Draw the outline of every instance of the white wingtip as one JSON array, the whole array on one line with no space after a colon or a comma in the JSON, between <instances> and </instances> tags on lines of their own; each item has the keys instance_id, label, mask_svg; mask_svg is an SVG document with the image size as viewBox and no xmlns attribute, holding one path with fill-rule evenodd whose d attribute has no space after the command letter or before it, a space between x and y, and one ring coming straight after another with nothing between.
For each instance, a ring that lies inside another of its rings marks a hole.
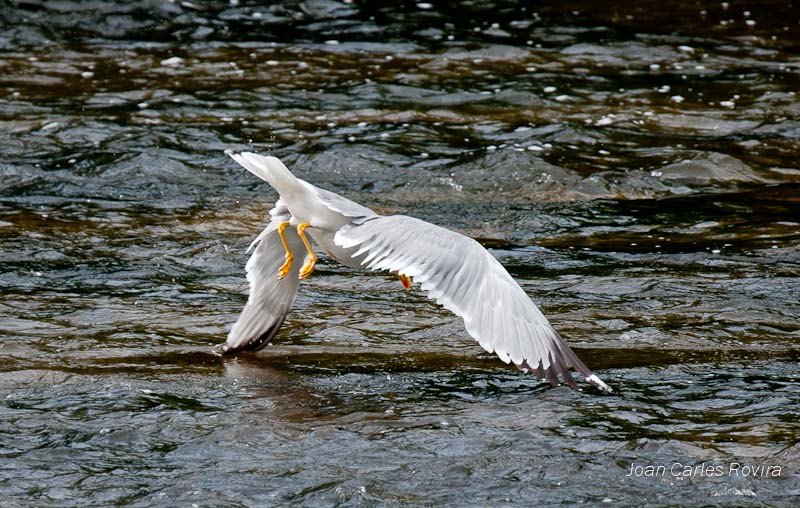
<instances>
[{"instance_id":1,"label":"white wingtip","mask_svg":"<svg viewBox=\"0 0 800 508\"><path fill-rule=\"evenodd\" d=\"M592 374L584 379L588 382L600 388L609 392L614 391L607 385L597 376L594 374Z\"/></svg>"}]
</instances>

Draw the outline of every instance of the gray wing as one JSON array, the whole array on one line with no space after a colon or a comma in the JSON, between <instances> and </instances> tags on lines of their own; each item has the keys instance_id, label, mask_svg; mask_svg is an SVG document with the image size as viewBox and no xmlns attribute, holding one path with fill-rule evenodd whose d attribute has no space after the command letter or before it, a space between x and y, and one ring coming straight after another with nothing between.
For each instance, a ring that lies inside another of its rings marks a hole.
<instances>
[{"instance_id":1,"label":"gray wing","mask_svg":"<svg viewBox=\"0 0 800 508\"><path fill-rule=\"evenodd\" d=\"M226 342L217 348L220 353L231 353L244 350L255 351L264 347L272 340L291 308L297 293L299 282L298 275L301 263L295 260L288 275L282 279L278 279L278 272L285 259L285 250L281 242L277 229L278 224L290 220L289 212L281 199L270 212L272 219L264 231L253 241L248 249L253 252L246 265L247 279L250 286L248 300L240 316L229 332ZM287 228L284 233L291 250L295 252L305 252L304 247L294 228Z\"/></svg>"},{"instance_id":2,"label":"gray wing","mask_svg":"<svg viewBox=\"0 0 800 508\"><path fill-rule=\"evenodd\" d=\"M607 391L611 389L586 367L552 327L546 318L499 262L476 241L457 233L411 217L401 216L380 216L356 225L346 225L335 234L334 242L344 248L357 247L352 257L361 259L361 265L374 270L396 271L412 278L435 301L464 319L466 330L487 352L494 352L506 363L512 362L521 369L531 370L540 378L549 380L554 385L560 381L576 387L568 368L574 368L589 382Z\"/></svg>"}]
</instances>

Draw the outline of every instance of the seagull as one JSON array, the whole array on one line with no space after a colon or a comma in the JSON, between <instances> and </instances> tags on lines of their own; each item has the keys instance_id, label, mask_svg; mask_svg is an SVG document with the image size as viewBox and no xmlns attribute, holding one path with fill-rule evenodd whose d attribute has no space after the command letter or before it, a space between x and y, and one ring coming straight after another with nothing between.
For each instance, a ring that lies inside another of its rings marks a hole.
<instances>
[{"instance_id":1,"label":"seagull","mask_svg":"<svg viewBox=\"0 0 800 508\"><path fill-rule=\"evenodd\" d=\"M349 267L393 272L407 289L416 281L428 297L463 319L466 330L487 352L494 352L500 359L555 385L564 383L575 389L579 388L568 369L573 368L589 383L602 390L612 391L599 377L591 372L550 324L547 319L496 258L475 240L458 233L409 216L378 214L364 206L295 177L278 158L249 152L234 153L226 151L237 163L266 182L278 192L279 198L270 212L271 221L251 244L247 252L252 252L246 265L249 294L247 303L224 342L214 349L220 354L260 350L272 341L290 311L299 288L299 282L312 274L317 260L311 240L333 259ZM294 258L301 255L303 259L301 264Z\"/></svg>"}]
</instances>

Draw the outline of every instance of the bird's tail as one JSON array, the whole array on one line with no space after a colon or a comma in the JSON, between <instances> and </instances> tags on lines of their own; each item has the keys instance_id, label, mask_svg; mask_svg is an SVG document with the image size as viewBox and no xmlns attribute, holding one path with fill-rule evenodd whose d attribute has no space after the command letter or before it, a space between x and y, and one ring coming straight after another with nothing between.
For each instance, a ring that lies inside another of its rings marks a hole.
<instances>
[{"instance_id":1,"label":"bird's tail","mask_svg":"<svg viewBox=\"0 0 800 508\"><path fill-rule=\"evenodd\" d=\"M288 187L297 182L296 178L278 158L273 156L264 156L250 152L235 153L231 151L224 152L246 169L256 176L267 182L276 190L281 194L289 190Z\"/></svg>"}]
</instances>

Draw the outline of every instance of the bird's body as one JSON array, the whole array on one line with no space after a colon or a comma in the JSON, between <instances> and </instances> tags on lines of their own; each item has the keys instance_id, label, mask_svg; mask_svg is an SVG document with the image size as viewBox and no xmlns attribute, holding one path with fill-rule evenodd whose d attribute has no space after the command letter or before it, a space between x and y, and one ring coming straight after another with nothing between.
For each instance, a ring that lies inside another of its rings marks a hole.
<instances>
[{"instance_id":1,"label":"bird's body","mask_svg":"<svg viewBox=\"0 0 800 508\"><path fill-rule=\"evenodd\" d=\"M315 243L334 259L348 267L390 271L399 275L405 284L413 279L428 296L464 319L466 330L489 352L494 351L503 361L531 371L554 384L564 382L574 387L575 383L568 369L573 367L589 382L605 390L611 390L581 362L501 264L476 241L453 231L408 216L382 216L359 204L296 178L278 159L245 152L230 155L241 165L270 184L281 196L271 212L272 221L250 246L253 252L246 266L250 290L249 301L220 349L222 353L260 349L272 340L290 309L298 289L299 280L311 274L316 258L303 232L308 232ZM302 268L293 261L293 252L303 252L305 247L306 255Z\"/></svg>"}]
</instances>

